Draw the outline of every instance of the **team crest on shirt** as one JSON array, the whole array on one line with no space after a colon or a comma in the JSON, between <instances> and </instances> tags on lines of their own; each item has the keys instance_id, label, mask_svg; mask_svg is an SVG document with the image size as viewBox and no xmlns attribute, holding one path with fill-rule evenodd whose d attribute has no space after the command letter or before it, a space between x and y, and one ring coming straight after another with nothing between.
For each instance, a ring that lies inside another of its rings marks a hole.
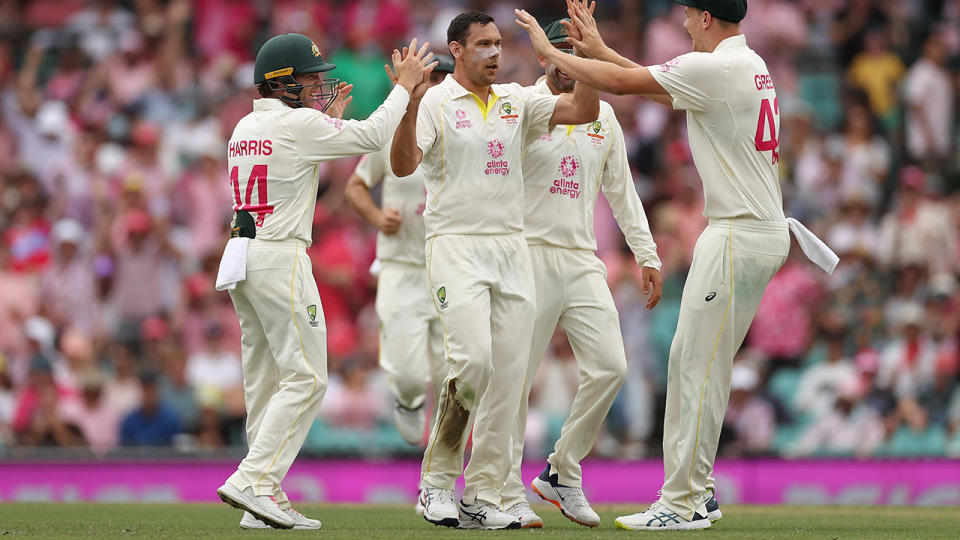
<instances>
[{"instance_id":1,"label":"team crest on shirt","mask_svg":"<svg viewBox=\"0 0 960 540\"><path fill-rule=\"evenodd\" d=\"M510 101L503 101L500 106L500 118L506 121L507 125L517 125L519 116L515 112Z\"/></svg>"},{"instance_id":2,"label":"team crest on shirt","mask_svg":"<svg viewBox=\"0 0 960 540\"><path fill-rule=\"evenodd\" d=\"M588 125L587 134L590 138L591 142L598 147L603 144L605 137L600 134L603 128L602 124L600 120L596 120Z\"/></svg>"},{"instance_id":3,"label":"team crest on shirt","mask_svg":"<svg viewBox=\"0 0 960 540\"><path fill-rule=\"evenodd\" d=\"M437 294L440 309L443 310L448 307L448 303L446 301L446 297L447 299L446 293L445 286L443 286L438 289Z\"/></svg>"},{"instance_id":4,"label":"team crest on shirt","mask_svg":"<svg viewBox=\"0 0 960 540\"><path fill-rule=\"evenodd\" d=\"M319 326L319 322L316 320L317 312L317 305L311 305L306 308L308 315L310 319L309 324L312 328L316 328Z\"/></svg>"},{"instance_id":5,"label":"team crest on shirt","mask_svg":"<svg viewBox=\"0 0 960 540\"><path fill-rule=\"evenodd\" d=\"M472 124L470 120L466 118L466 114L465 110L461 109L457 109L455 112L455 116L457 120L455 124L455 129L471 128Z\"/></svg>"}]
</instances>

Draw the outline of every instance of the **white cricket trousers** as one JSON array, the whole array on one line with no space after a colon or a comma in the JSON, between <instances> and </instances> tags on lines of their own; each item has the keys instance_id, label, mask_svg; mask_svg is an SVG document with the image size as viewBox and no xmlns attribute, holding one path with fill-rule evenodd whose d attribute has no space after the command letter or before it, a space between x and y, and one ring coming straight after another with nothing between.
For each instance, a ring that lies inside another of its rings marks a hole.
<instances>
[{"instance_id":1,"label":"white cricket trousers","mask_svg":"<svg viewBox=\"0 0 960 540\"><path fill-rule=\"evenodd\" d=\"M433 304L425 266L383 261L379 275L375 307L380 323L380 364L387 377L387 384L400 404L407 408L415 409L423 405L428 387L433 386L435 402L439 394L440 385L449 371L443 352L443 334L436 308Z\"/></svg>"},{"instance_id":2,"label":"white cricket trousers","mask_svg":"<svg viewBox=\"0 0 960 540\"><path fill-rule=\"evenodd\" d=\"M247 421L248 453L227 481L241 491L251 485L256 495L274 495L280 503L288 504L280 486L308 434L327 386L326 329L321 305L305 243L299 240L267 241L252 239L248 244L246 278L230 294L237 312L242 332L242 369Z\"/></svg>"},{"instance_id":3,"label":"white cricket trousers","mask_svg":"<svg viewBox=\"0 0 960 540\"><path fill-rule=\"evenodd\" d=\"M580 461L590 452L606 415L625 380L627 366L618 313L607 283L605 265L593 252L545 245L529 246L536 287L537 309L530 355L526 368L524 390L513 433L512 450L512 467L503 492L503 507L507 508L526 500L526 490L521 477L521 466L529 396L535 375L558 324L564 329L576 358L581 378L569 415L562 427L561 435L548 459L552 474L557 474L560 484L571 487L580 487L582 483Z\"/></svg>"},{"instance_id":4,"label":"white cricket trousers","mask_svg":"<svg viewBox=\"0 0 960 540\"><path fill-rule=\"evenodd\" d=\"M790 246L787 222L766 222L742 219L712 220L696 242L692 264L683 289L678 324L669 355L663 443L665 478L660 500L664 505L689 520L695 512L706 515L705 504L714 485L712 474L721 429L729 396L733 358L743 341L767 286L786 259Z\"/></svg>"},{"instance_id":5,"label":"white cricket trousers","mask_svg":"<svg viewBox=\"0 0 960 540\"><path fill-rule=\"evenodd\" d=\"M535 291L528 249L522 233L503 235L444 235L428 239L426 246L427 269L431 293L444 330L446 356L450 369L441 389L438 410L422 465L421 487L453 489L463 467L464 448L473 426L473 451L465 473L464 502L471 503L478 499L497 506L501 501L501 492L511 465L510 439L523 388L523 375L528 361L535 314Z\"/></svg>"}]
</instances>

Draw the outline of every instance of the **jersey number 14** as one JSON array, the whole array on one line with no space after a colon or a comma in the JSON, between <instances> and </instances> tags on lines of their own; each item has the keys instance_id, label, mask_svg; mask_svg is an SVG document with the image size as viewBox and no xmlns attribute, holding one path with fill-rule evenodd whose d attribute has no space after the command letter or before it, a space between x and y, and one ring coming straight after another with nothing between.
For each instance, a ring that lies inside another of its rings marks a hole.
<instances>
[{"instance_id":1,"label":"jersey number 14","mask_svg":"<svg viewBox=\"0 0 960 540\"><path fill-rule=\"evenodd\" d=\"M755 147L757 151L772 151L772 164L777 164L779 160L778 147L779 143L776 129L775 118L775 114L778 114L778 100L774 97L772 105L769 98L762 99L755 137ZM769 132L769 139L764 139L764 135Z\"/></svg>"},{"instance_id":2,"label":"jersey number 14","mask_svg":"<svg viewBox=\"0 0 960 540\"><path fill-rule=\"evenodd\" d=\"M245 192L245 199L241 200L239 181L239 170L237 165L231 169L230 177L235 199L234 212L241 211L246 211L257 214L256 223L258 227L262 226L266 215L273 213L274 207L268 204L267 187L267 165L263 164L253 166L247 181ZM255 183L257 188L257 204L252 204L252 196Z\"/></svg>"}]
</instances>

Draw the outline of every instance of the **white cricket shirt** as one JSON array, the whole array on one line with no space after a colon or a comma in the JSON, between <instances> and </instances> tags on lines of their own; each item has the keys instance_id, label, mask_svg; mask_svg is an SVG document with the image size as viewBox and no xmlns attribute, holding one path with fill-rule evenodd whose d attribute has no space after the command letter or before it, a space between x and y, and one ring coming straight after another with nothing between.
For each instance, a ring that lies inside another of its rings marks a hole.
<instances>
[{"instance_id":1,"label":"white cricket shirt","mask_svg":"<svg viewBox=\"0 0 960 540\"><path fill-rule=\"evenodd\" d=\"M383 182L381 206L384 210L391 209L397 211L402 218L402 222L397 232L391 235L378 232L376 253L379 260L425 266L425 232L423 215L425 206L425 191L423 174L419 166L412 174L401 179L393 174L390 162L390 143L383 149L364 156L354 171L369 189Z\"/></svg>"},{"instance_id":2,"label":"white cricket shirt","mask_svg":"<svg viewBox=\"0 0 960 540\"><path fill-rule=\"evenodd\" d=\"M256 239L271 240L301 239L310 245L317 190L318 163L338 158L368 153L381 148L389 142L399 124L409 101L409 92L397 85L381 106L365 120L339 120L311 108L291 108L278 99L267 98L254 100L253 111L238 122L230 139L228 149L228 168L231 190L234 197L234 211L247 210L253 215L257 224Z\"/></svg>"},{"instance_id":3,"label":"white cricket shirt","mask_svg":"<svg viewBox=\"0 0 960 540\"><path fill-rule=\"evenodd\" d=\"M639 265L660 269L661 265L642 205L636 191L628 162L622 130L610 105L601 99L599 117L595 122L576 126L558 125L549 133L541 135L527 145L522 164L525 189L525 235L529 245L550 245L567 248L597 251L594 230L594 212L599 190L603 190L615 217ZM544 76L528 89L539 94L552 95Z\"/></svg>"},{"instance_id":4,"label":"white cricket shirt","mask_svg":"<svg viewBox=\"0 0 960 540\"><path fill-rule=\"evenodd\" d=\"M427 200L424 215L426 238L444 234L508 234L523 231L523 183L521 161L523 150L528 139L547 132L558 97L531 92L518 84L492 85L487 104L461 86L452 76L447 76L443 82L430 88L422 99L418 113L417 143L423 154L420 166L425 178Z\"/></svg>"},{"instance_id":5,"label":"white cricket shirt","mask_svg":"<svg viewBox=\"0 0 960 540\"><path fill-rule=\"evenodd\" d=\"M750 218L765 221L784 221L781 192L778 179L778 141L780 121L777 98L772 79L762 58L747 46L745 36L741 34L724 39L712 53L693 52L679 56L661 65L649 67L651 74L670 95L674 109L686 110L689 143L697 170L703 183L705 200L704 215L709 218Z\"/></svg>"}]
</instances>

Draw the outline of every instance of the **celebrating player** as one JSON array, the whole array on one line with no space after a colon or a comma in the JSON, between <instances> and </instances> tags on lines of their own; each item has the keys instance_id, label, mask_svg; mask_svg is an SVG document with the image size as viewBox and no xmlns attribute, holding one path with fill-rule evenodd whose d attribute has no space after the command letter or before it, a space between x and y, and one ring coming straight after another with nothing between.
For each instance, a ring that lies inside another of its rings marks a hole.
<instances>
[{"instance_id":1,"label":"celebrating player","mask_svg":"<svg viewBox=\"0 0 960 540\"><path fill-rule=\"evenodd\" d=\"M455 60L454 74L426 92L416 117L405 115L392 144L391 161L394 172L402 178L421 166L426 181L427 197L425 213L427 274L432 297L445 333L445 355L451 367L441 389L438 411L423 460L420 500L425 508L424 518L436 524L486 529L519 528L521 522L500 510L501 492L510 468L510 439L523 387L522 373L527 363L535 310L535 291L527 246L523 236L523 187L520 161L525 144L558 124L583 124L598 118L597 92L578 84L572 93L556 96L533 93L516 84L495 84L501 58L501 36L491 16L477 12L459 14L448 27L448 46ZM454 503L454 483L462 471L464 446L474 424L472 456L465 472L465 491L459 503Z\"/></svg>"},{"instance_id":2,"label":"celebrating player","mask_svg":"<svg viewBox=\"0 0 960 540\"><path fill-rule=\"evenodd\" d=\"M366 121L343 121L320 112L328 107L338 117L349 100L350 86L322 75L336 66L325 62L317 46L305 35L290 33L274 37L264 44L256 57L254 79L262 99L254 100L253 111L238 122L229 143L228 164L235 199L233 233L221 263L217 289L229 289L242 329L242 366L247 419L248 453L217 493L224 502L247 511L240 525L246 528L283 528L320 529L321 523L294 511L280 486L308 432L327 385L326 334L321 303L306 250L310 242L318 179L318 162L371 152L387 145L410 101L418 99L426 89L432 66L426 44L418 50L415 38L404 55L395 50L392 58L399 82L381 106Z\"/></svg>"},{"instance_id":3,"label":"celebrating player","mask_svg":"<svg viewBox=\"0 0 960 540\"><path fill-rule=\"evenodd\" d=\"M530 143L522 160L525 191L525 234L530 253L536 287L537 310L519 415L513 434L512 469L503 493L503 505L507 512L519 518L524 527L542 527L542 520L530 509L520 474L529 395L537 369L558 324L565 330L577 360L581 381L554 452L548 458L547 468L533 482L533 491L559 507L565 516L580 524L596 528L601 522L582 492L580 462L590 451L605 417L625 379L627 364L617 310L606 282L606 266L597 258L593 222L598 191L602 189L641 269L644 286L650 296L646 307L653 309L661 296L660 260L630 172L622 130L610 105L602 100L597 121L581 125L556 126L552 132ZM575 80L540 56L545 73L530 90L543 95L561 95L573 91ZM574 53L566 42L567 32L561 21L555 21L545 28L548 40L563 52Z\"/></svg>"},{"instance_id":4,"label":"celebrating player","mask_svg":"<svg viewBox=\"0 0 960 540\"><path fill-rule=\"evenodd\" d=\"M380 364L387 375L387 383L395 397L394 419L399 433L409 444L418 444L423 437L425 420L424 403L428 386L433 383L434 405L439 394L440 384L447 374L448 367L443 357L443 336L436 310L433 306L425 268L423 211L425 202L424 180L420 167L410 176L400 179L393 174L389 158L390 144L379 151L364 156L346 185L346 199L363 218L378 229L377 256L380 266L375 306L380 322ZM431 76L430 86L438 84L454 69L453 59L445 55L436 55L438 63ZM372 199L370 189L383 182L381 209Z\"/></svg>"},{"instance_id":5,"label":"celebrating player","mask_svg":"<svg viewBox=\"0 0 960 540\"><path fill-rule=\"evenodd\" d=\"M762 58L749 48L738 24L746 15L746 0L675 0L686 7L684 26L692 38L694 51L655 67L642 67L622 57L603 43L591 14L579 0L568 0L568 11L581 38L568 40L593 59L578 58L555 50L532 15L516 9L517 23L527 30L537 52L575 80L614 94L638 94L687 112L687 125L694 162L703 182L708 225L696 244L692 264L684 287L677 330L670 350L663 443L665 478L660 498L642 513L616 518L617 527L636 530L699 529L711 526L710 517L721 517L713 493L713 466L729 392L733 357L743 340L768 283L786 259L790 244L788 229L792 230L808 257L829 272L836 266L836 256L797 221L784 219L778 176L778 104L773 81Z\"/></svg>"}]
</instances>

